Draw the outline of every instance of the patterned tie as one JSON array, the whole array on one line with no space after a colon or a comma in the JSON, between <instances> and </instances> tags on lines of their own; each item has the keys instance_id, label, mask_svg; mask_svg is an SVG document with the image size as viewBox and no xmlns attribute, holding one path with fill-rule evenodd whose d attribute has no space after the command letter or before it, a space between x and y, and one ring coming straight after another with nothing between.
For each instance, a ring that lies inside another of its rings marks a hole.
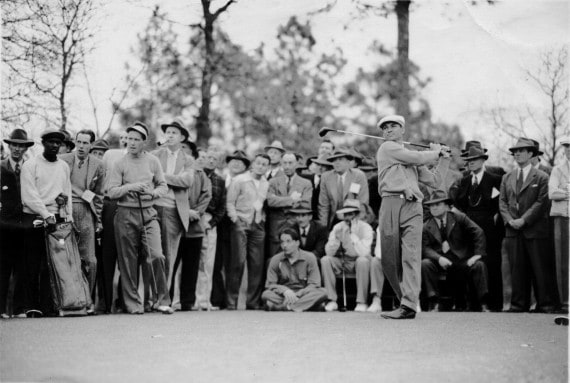
<instances>
[{"instance_id":1,"label":"patterned tie","mask_svg":"<svg viewBox=\"0 0 570 383\"><path fill-rule=\"evenodd\" d=\"M78 164L78 167L80 170L83 165L85 161L86 160L80 160Z\"/></svg>"},{"instance_id":2,"label":"patterned tie","mask_svg":"<svg viewBox=\"0 0 570 383\"><path fill-rule=\"evenodd\" d=\"M517 196L519 195L522 188L523 182L523 172L521 168L519 171L519 172L516 184L516 192Z\"/></svg>"},{"instance_id":3,"label":"patterned tie","mask_svg":"<svg viewBox=\"0 0 570 383\"><path fill-rule=\"evenodd\" d=\"M303 228L302 230L301 228L301 242L302 246L305 246L307 238L307 228Z\"/></svg>"},{"instance_id":4,"label":"patterned tie","mask_svg":"<svg viewBox=\"0 0 570 383\"><path fill-rule=\"evenodd\" d=\"M20 164L18 163L16 163L15 168L15 173L18 177L20 173Z\"/></svg>"},{"instance_id":5,"label":"patterned tie","mask_svg":"<svg viewBox=\"0 0 570 383\"><path fill-rule=\"evenodd\" d=\"M342 179L342 176L339 175L338 178L337 191L337 195L338 201L337 199L337 204L339 207L339 209L342 208L344 197L343 189L344 187Z\"/></svg>"},{"instance_id":6,"label":"patterned tie","mask_svg":"<svg viewBox=\"0 0 570 383\"><path fill-rule=\"evenodd\" d=\"M474 190L475 189L478 187L478 180L476 176L474 174L473 176L473 180L472 184Z\"/></svg>"},{"instance_id":7,"label":"patterned tie","mask_svg":"<svg viewBox=\"0 0 570 383\"><path fill-rule=\"evenodd\" d=\"M289 195L291 180L292 177L286 177L288 178L286 187L287 195Z\"/></svg>"}]
</instances>

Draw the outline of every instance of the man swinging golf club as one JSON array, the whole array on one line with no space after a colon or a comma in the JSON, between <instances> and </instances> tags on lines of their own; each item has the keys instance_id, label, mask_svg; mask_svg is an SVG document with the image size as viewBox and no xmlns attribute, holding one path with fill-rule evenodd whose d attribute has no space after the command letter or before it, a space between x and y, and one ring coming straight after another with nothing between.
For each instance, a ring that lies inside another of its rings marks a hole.
<instances>
[{"instance_id":1,"label":"man swinging golf club","mask_svg":"<svg viewBox=\"0 0 570 383\"><path fill-rule=\"evenodd\" d=\"M168 189L159 159L143 150L148 134L148 128L140 122L136 122L131 126L127 128L127 154L115 164L110 174L108 194L109 198L118 200L118 208L114 219L115 227L115 234L118 251L118 260L121 277L123 298L126 312L133 314L144 314L143 301L138 293L138 264L139 252L143 253L153 275L152 284L155 291L156 310L166 314L172 314L165 272L165 258L162 252L160 230L156 211L152 206L154 200L164 196Z\"/></svg>"},{"instance_id":2,"label":"man swinging golf club","mask_svg":"<svg viewBox=\"0 0 570 383\"><path fill-rule=\"evenodd\" d=\"M421 253L423 222L422 198L424 197L419 188L418 181L437 189L445 178L450 160L450 149L440 144L430 144L430 151L413 151L404 147L403 137L405 130L405 119L398 115L391 115L381 119L377 125L386 140L377 151L377 157L379 184L379 193L382 199L379 215L379 223L381 239L382 268L400 303L400 307L393 311L382 314L385 319L411 319L415 318L419 300L421 273ZM437 162L436 170L431 172L426 165Z\"/></svg>"}]
</instances>

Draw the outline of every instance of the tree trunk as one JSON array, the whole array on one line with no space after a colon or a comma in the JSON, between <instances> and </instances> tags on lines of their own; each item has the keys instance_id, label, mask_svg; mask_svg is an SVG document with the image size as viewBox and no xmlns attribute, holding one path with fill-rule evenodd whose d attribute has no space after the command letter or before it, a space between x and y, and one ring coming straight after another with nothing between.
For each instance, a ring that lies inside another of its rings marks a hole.
<instances>
[{"instance_id":1,"label":"tree trunk","mask_svg":"<svg viewBox=\"0 0 570 383\"><path fill-rule=\"evenodd\" d=\"M407 0L396 0L395 11L397 16L398 26L398 40L397 44L398 56L397 60L398 66L398 86L399 90L396 102L396 113L402 115L408 122L410 115L410 109L409 72L410 72L409 65L409 9L411 1Z\"/></svg>"},{"instance_id":2,"label":"tree trunk","mask_svg":"<svg viewBox=\"0 0 570 383\"><path fill-rule=\"evenodd\" d=\"M215 69L214 64L215 43L213 37L213 24L214 18L210 15L205 15L205 25L204 29L205 45L205 60L202 72L201 97L201 104L196 126L197 134L197 146L207 146L208 140L212 135L209 121L211 98L211 91Z\"/></svg>"}]
</instances>

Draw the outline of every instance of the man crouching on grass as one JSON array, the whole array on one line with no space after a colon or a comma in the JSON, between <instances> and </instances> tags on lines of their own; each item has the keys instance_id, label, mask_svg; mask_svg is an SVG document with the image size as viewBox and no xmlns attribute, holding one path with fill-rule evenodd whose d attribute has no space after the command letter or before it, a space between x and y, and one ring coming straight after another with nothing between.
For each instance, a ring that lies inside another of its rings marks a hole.
<instances>
[{"instance_id":1,"label":"man crouching on grass","mask_svg":"<svg viewBox=\"0 0 570 383\"><path fill-rule=\"evenodd\" d=\"M322 311L323 305L327 298L326 291L321 287L321 278L316 257L313 253L299 249L300 243L300 236L296 229L288 227L281 231L279 237L283 252L277 253L271 260L267 272L266 289L261 296L267 311L291 311L300 312L310 310L318 310Z\"/></svg>"}]
</instances>

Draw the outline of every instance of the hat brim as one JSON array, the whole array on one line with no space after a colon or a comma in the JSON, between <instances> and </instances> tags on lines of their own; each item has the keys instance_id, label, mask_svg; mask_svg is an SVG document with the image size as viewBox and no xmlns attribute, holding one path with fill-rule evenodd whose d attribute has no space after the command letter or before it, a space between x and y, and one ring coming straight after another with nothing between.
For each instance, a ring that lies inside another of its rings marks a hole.
<instances>
[{"instance_id":1,"label":"hat brim","mask_svg":"<svg viewBox=\"0 0 570 383\"><path fill-rule=\"evenodd\" d=\"M463 157L464 160L467 161L478 159L482 158L483 159L487 160L489 156L486 154L479 154L481 155L477 155L469 157Z\"/></svg>"},{"instance_id":2,"label":"hat brim","mask_svg":"<svg viewBox=\"0 0 570 383\"><path fill-rule=\"evenodd\" d=\"M296 208L298 209L291 209L287 211L291 214L311 214L314 212L310 209Z\"/></svg>"},{"instance_id":3,"label":"hat brim","mask_svg":"<svg viewBox=\"0 0 570 383\"><path fill-rule=\"evenodd\" d=\"M90 152L94 150L99 150L106 151L110 149L108 147L94 146L92 148L91 146Z\"/></svg>"},{"instance_id":4,"label":"hat brim","mask_svg":"<svg viewBox=\"0 0 570 383\"><path fill-rule=\"evenodd\" d=\"M135 125L128 127L126 130L127 133L131 131L134 131L139 133L143 135L145 140L148 138L148 134L145 130L144 128L139 125Z\"/></svg>"},{"instance_id":5,"label":"hat brim","mask_svg":"<svg viewBox=\"0 0 570 383\"><path fill-rule=\"evenodd\" d=\"M30 147L34 145L35 144L34 141L26 140L14 139L10 139L9 138L2 140L6 143L9 144L22 145L26 147Z\"/></svg>"},{"instance_id":6,"label":"hat brim","mask_svg":"<svg viewBox=\"0 0 570 383\"><path fill-rule=\"evenodd\" d=\"M341 158L345 158L349 159L354 158L352 155L348 154L336 154L338 155L334 155L327 158L327 161L331 163L336 159Z\"/></svg>"},{"instance_id":7,"label":"hat brim","mask_svg":"<svg viewBox=\"0 0 570 383\"><path fill-rule=\"evenodd\" d=\"M278 150L282 153L284 153L287 151L283 148L274 146L269 145L271 146L268 146L264 147L264 151L268 151L270 149L274 149Z\"/></svg>"},{"instance_id":8,"label":"hat brim","mask_svg":"<svg viewBox=\"0 0 570 383\"><path fill-rule=\"evenodd\" d=\"M534 153L536 156L538 153L538 151L535 146L527 145L523 145L525 146L517 146L509 148L508 150L513 154L514 151L520 149L528 149Z\"/></svg>"},{"instance_id":9,"label":"hat brim","mask_svg":"<svg viewBox=\"0 0 570 383\"><path fill-rule=\"evenodd\" d=\"M333 164L329 162L323 161L316 159L317 160L312 160L312 162L318 165L322 166L333 167Z\"/></svg>"},{"instance_id":10,"label":"hat brim","mask_svg":"<svg viewBox=\"0 0 570 383\"><path fill-rule=\"evenodd\" d=\"M236 156L227 156L226 159L226 163L228 163L232 160L234 159L242 161L246 166L247 167L249 167L251 162L249 161L251 160L242 157Z\"/></svg>"},{"instance_id":11,"label":"hat brim","mask_svg":"<svg viewBox=\"0 0 570 383\"><path fill-rule=\"evenodd\" d=\"M188 140L189 138L189 132L184 128L178 125L174 124L162 124L161 126L161 130L165 133L167 128L169 127L173 127L179 129L184 137L185 135L185 140Z\"/></svg>"},{"instance_id":12,"label":"hat brim","mask_svg":"<svg viewBox=\"0 0 570 383\"><path fill-rule=\"evenodd\" d=\"M349 207L341 209L336 212L338 214L344 214L352 212L360 212L360 209L359 209L355 207Z\"/></svg>"},{"instance_id":13,"label":"hat brim","mask_svg":"<svg viewBox=\"0 0 570 383\"><path fill-rule=\"evenodd\" d=\"M357 168L363 171L376 171L378 168L374 166L360 166Z\"/></svg>"},{"instance_id":14,"label":"hat brim","mask_svg":"<svg viewBox=\"0 0 570 383\"><path fill-rule=\"evenodd\" d=\"M449 204L451 204L452 201L451 198L447 197L445 198L439 198L431 200L426 201L425 200L424 205L429 205L436 204L441 202L445 202Z\"/></svg>"}]
</instances>

